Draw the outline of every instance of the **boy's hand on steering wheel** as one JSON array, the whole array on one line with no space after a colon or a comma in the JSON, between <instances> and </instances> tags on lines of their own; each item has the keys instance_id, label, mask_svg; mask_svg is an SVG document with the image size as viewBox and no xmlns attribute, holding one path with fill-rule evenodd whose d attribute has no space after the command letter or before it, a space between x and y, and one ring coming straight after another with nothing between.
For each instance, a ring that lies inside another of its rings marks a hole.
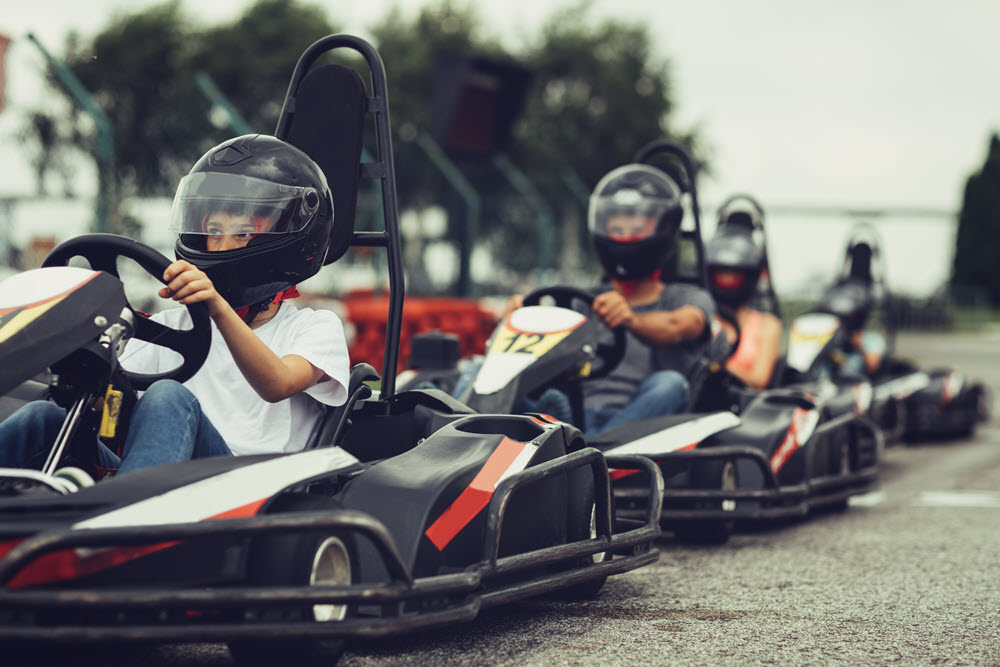
<instances>
[{"instance_id":1,"label":"boy's hand on steering wheel","mask_svg":"<svg viewBox=\"0 0 1000 667\"><path fill-rule=\"evenodd\" d=\"M598 295L594 300L592 306L593 313L607 326L612 329L621 326L630 328L635 317L634 313L624 296L618 292L613 290Z\"/></svg>"},{"instance_id":2,"label":"boy's hand on steering wheel","mask_svg":"<svg viewBox=\"0 0 1000 667\"><path fill-rule=\"evenodd\" d=\"M215 289L211 281L204 272L185 260L178 260L169 265L163 274L163 278L167 285L159 290L158 295L162 298L169 298L182 304L187 305L204 301L212 318L223 312L228 305Z\"/></svg>"}]
</instances>

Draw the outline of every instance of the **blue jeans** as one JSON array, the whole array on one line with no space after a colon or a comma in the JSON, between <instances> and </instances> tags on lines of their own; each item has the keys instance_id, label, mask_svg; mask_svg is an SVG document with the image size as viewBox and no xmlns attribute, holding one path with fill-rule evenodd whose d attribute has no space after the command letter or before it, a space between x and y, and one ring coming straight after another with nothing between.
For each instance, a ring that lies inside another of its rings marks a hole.
<instances>
[{"instance_id":1,"label":"blue jeans","mask_svg":"<svg viewBox=\"0 0 1000 667\"><path fill-rule=\"evenodd\" d=\"M591 435L637 420L680 413L686 408L689 398L689 388L686 378L679 372L670 370L656 371L644 379L635 390L627 403L621 408L606 407L585 409L585 422L584 435Z\"/></svg>"},{"instance_id":2,"label":"blue jeans","mask_svg":"<svg viewBox=\"0 0 1000 667\"><path fill-rule=\"evenodd\" d=\"M165 463L232 454L222 437L204 414L197 400L189 390L177 382L167 380L154 383L136 403L121 459L98 440L97 464L105 468L117 468L120 474ZM49 402L37 401L24 406L0 424L0 467L42 468L66 415L66 411Z\"/></svg>"}]
</instances>

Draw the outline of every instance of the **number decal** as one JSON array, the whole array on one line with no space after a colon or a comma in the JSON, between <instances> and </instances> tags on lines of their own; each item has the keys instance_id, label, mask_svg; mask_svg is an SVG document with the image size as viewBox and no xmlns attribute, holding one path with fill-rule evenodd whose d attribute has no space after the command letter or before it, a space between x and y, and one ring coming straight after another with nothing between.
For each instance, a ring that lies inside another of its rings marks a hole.
<instances>
[{"instance_id":1,"label":"number decal","mask_svg":"<svg viewBox=\"0 0 1000 667\"><path fill-rule=\"evenodd\" d=\"M541 356L547 352L557 343L566 337L569 332L557 332L553 334L531 333L516 331L508 327L499 332L489 349L489 353L494 354L505 353L516 354L521 353L536 356Z\"/></svg>"}]
</instances>

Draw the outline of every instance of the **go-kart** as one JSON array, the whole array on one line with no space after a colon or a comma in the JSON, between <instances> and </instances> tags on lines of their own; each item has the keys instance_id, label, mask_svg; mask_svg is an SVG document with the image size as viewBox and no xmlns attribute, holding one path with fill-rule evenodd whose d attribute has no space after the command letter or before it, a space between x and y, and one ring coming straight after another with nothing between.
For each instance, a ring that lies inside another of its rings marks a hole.
<instances>
[{"instance_id":1,"label":"go-kart","mask_svg":"<svg viewBox=\"0 0 1000 667\"><path fill-rule=\"evenodd\" d=\"M813 507L846 507L848 497L870 489L875 480L882 441L879 431L867 416L866 383L843 387L826 380L756 392L738 386L724 369L724 360L736 347L717 332L703 357L687 374L693 396L686 414L635 421L586 438L589 444L609 454L640 455L653 460L666 478L661 523L686 539L718 542L727 538L737 520L763 520L807 514ZM569 399L572 423L583 424L581 382L611 372L624 353L624 330L611 332L587 314L595 293L568 287L542 288L524 297L524 307L511 313L495 330L474 381L459 398L471 407L496 412L515 413L550 388L557 388ZM678 145L656 141L639 152L635 161L642 162L661 152L677 156L687 170L695 230L685 230L694 250L695 263L686 273L674 268L673 278L707 286L691 157ZM620 467L612 472L617 517L628 520L643 517L646 509L642 477L633 477L634 470ZM541 305L548 298L555 305Z\"/></svg>"},{"instance_id":2,"label":"go-kart","mask_svg":"<svg viewBox=\"0 0 1000 667\"><path fill-rule=\"evenodd\" d=\"M191 330L168 330L132 312L115 272L118 257L130 258L159 280L169 260L141 244L109 235L87 235L58 246L42 268L0 284L0 359L6 412L30 399L49 398L70 410L62 432L43 470L0 469L0 642L155 641L226 641L239 665L333 664L349 638L379 636L473 619L483 608L545 593L582 597L596 595L606 577L654 562L662 480L656 467L640 457L609 458L587 445L576 428L541 417L479 414L439 391L396 391L393 373L385 373L377 393L367 384L379 376L364 362L352 368L347 404L328 410L303 452L211 458L159 466L93 482L95 440L115 418L94 406L93 397L109 397L108 385L124 396L163 377L137 376L118 365L119 343L133 337L166 344L184 359L164 376L182 380L196 371L206 356L211 332L204 308L191 307ZM334 261L352 245L386 247L391 289L383 369L396 369L402 305L402 270L384 68L376 50L356 37L335 34L311 45L297 63L275 134L307 152L323 169L334 193L337 223L326 263ZM643 469L650 508L645 521L614 521L608 466ZM360 177L379 178L382 189L385 231L354 232L353 213ZM312 66L320 56L335 48L353 49L367 61L373 94L354 70L338 65ZM359 164L366 112L374 113L378 162ZM77 256L89 260L92 270L64 265Z\"/></svg>"},{"instance_id":3,"label":"go-kart","mask_svg":"<svg viewBox=\"0 0 1000 667\"><path fill-rule=\"evenodd\" d=\"M880 321L871 326L885 338L886 349L876 368L863 368L859 376L873 384L871 412L889 442L899 441L911 442L969 436L978 423L987 419L990 411L990 394L982 383L969 380L956 370L945 368L923 370L915 363L896 354L896 325L894 301L886 283L878 235L870 225L860 224L851 231L840 274L825 296L821 311L801 315L793 324L789 341L788 364L790 371L800 378L814 378L824 374L848 380L859 377L858 369L846 370L844 361L852 352L848 322L862 316L869 322L877 317Z\"/></svg>"}]
</instances>

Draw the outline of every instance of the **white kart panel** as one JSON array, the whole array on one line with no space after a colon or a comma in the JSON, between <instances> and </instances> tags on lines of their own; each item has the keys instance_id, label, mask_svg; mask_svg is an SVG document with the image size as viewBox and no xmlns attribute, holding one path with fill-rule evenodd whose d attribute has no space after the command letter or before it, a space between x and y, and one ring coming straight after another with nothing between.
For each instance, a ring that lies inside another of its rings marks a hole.
<instances>
[{"instance_id":1,"label":"white kart panel","mask_svg":"<svg viewBox=\"0 0 1000 667\"><path fill-rule=\"evenodd\" d=\"M346 467L359 462L354 456L336 446L297 453L245 466L177 488L165 493L77 523L71 528L76 529L89 529L146 525L160 525L201 521L270 497L297 482L324 472Z\"/></svg>"},{"instance_id":2,"label":"white kart panel","mask_svg":"<svg viewBox=\"0 0 1000 667\"><path fill-rule=\"evenodd\" d=\"M803 372L808 371L818 355L840 327L840 319L831 314L819 313L810 313L799 317L794 320L789 337L789 343L787 355L787 364L794 369Z\"/></svg>"},{"instance_id":3,"label":"white kart panel","mask_svg":"<svg viewBox=\"0 0 1000 667\"><path fill-rule=\"evenodd\" d=\"M489 353L484 359L483 364L476 377L473 386L476 393L480 395L486 395L493 394L509 384L512 380L533 362L537 357L530 353L521 352L505 353Z\"/></svg>"},{"instance_id":4,"label":"white kart panel","mask_svg":"<svg viewBox=\"0 0 1000 667\"><path fill-rule=\"evenodd\" d=\"M740 425L742 419L734 413L726 411L711 414L682 423L668 429L642 437L634 441L607 450L606 455L635 454L649 456L661 455L680 450L693 447L708 437Z\"/></svg>"},{"instance_id":5,"label":"white kart panel","mask_svg":"<svg viewBox=\"0 0 1000 667\"><path fill-rule=\"evenodd\" d=\"M510 314L509 325L523 332L544 334L564 331L577 327L587 318L577 311L558 307L538 305L520 308Z\"/></svg>"},{"instance_id":6,"label":"white kart panel","mask_svg":"<svg viewBox=\"0 0 1000 667\"><path fill-rule=\"evenodd\" d=\"M904 398L922 390L931 384L931 377L926 372L915 372L877 386L875 389L875 396L879 399L884 399L889 397Z\"/></svg>"},{"instance_id":7,"label":"white kart panel","mask_svg":"<svg viewBox=\"0 0 1000 667\"><path fill-rule=\"evenodd\" d=\"M11 276L0 283L0 308L9 308L32 305L61 295L92 279L98 272L78 267L50 267L31 270Z\"/></svg>"}]
</instances>

